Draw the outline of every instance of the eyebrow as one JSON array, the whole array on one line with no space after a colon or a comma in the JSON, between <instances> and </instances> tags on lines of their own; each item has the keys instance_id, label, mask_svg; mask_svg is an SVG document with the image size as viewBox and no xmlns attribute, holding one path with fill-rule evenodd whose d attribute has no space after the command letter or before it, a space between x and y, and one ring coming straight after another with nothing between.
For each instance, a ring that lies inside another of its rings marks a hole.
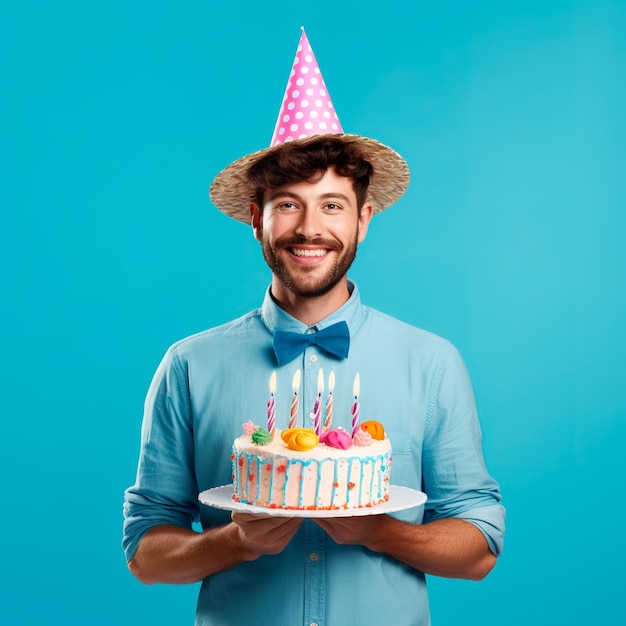
<instances>
[{"instance_id":1,"label":"eyebrow","mask_svg":"<svg viewBox=\"0 0 626 626\"><path fill-rule=\"evenodd\" d=\"M270 192L268 196L267 201L271 201L277 198L282 197L287 197L292 198L298 200L302 200L302 197L295 193L278 189ZM348 203L352 202L347 195L339 192L328 192L316 197L316 199L332 199L334 198L342 200Z\"/></svg>"}]
</instances>

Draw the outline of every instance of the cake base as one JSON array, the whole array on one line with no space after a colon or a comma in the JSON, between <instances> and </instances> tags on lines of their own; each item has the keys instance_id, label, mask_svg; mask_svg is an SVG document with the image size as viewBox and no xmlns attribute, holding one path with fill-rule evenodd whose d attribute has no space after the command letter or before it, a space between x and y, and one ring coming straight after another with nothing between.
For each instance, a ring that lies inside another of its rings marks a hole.
<instances>
[{"instance_id":1,"label":"cake base","mask_svg":"<svg viewBox=\"0 0 626 626\"><path fill-rule=\"evenodd\" d=\"M376 506L388 501L389 476L392 458L389 440L374 441L366 447L352 446L345 450L321 444L309 450L297 451L289 449L278 433L270 443L264 445L256 444L246 435L237 438L233 444L232 461L233 466L234 500L261 507L290 509L296 510L353 509Z\"/></svg>"}]
</instances>

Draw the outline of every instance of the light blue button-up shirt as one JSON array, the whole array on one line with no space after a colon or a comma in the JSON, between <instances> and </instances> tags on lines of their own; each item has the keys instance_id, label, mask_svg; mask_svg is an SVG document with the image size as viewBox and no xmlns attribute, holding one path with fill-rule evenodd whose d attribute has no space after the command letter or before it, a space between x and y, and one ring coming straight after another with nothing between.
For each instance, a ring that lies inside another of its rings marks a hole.
<instances>
[{"instance_id":1,"label":"light blue button-up shirt","mask_svg":"<svg viewBox=\"0 0 626 626\"><path fill-rule=\"evenodd\" d=\"M279 368L271 345L274 328L303 332L312 330L277 307L268 290L261 308L235 321L182 340L170 348L156 373L146 399L137 482L125 492L124 551L130 560L146 531L166 523L189 528L199 520L204 529L230 522L230 513L198 504L198 492L232 482L230 455L233 440L242 434L242 424L249 420L265 426L270 373L276 371L276 427L286 429L291 406L293 373L299 368L303 374L300 392L300 423L308 428L313 426L312 410L318 391L318 371L323 368L325 382L332 370L335 374L333 426L350 430L354 377L360 373L360 421L377 420L383 424L394 449L390 483L424 491L429 499L424 506L392 515L417 524L440 518L458 517L477 525L497 556L503 547L504 515L498 484L487 474L481 450L481 435L470 381L460 356L449 342L361 304L357 288L350 282L351 297L345 305L315 327L316 331L344 319L349 327L351 339L348 359L332 358L314 345L293 361ZM338 545L313 522L306 520L282 554L262 557L202 581L195 625L342 626L349 624L393 624L397 626L424 626L430 623L425 575L393 559L359 546Z\"/></svg>"}]
</instances>

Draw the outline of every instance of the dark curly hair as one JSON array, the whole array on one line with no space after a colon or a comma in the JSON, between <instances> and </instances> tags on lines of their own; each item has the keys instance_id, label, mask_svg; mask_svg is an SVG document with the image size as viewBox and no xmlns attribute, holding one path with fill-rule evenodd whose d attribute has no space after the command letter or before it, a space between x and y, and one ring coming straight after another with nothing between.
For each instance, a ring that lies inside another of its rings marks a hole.
<instances>
[{"instance_id":1,"label":"dark curly hair","mask_svg":"<svg viewBox=\"0 0 626 626\"><path fill-rule=\"evenodd\" d=\"M323 174L332 166L338 175L350 178L357 200L359 211L366 201L368 188L373 169L371 163L367 161L355 142L336 136L325 136L323 137L312 137L307 140L282 144L281 149L271 152L250 167L247 174L254 191L254 198L262 210L265 191L309 180L317 174Z\"/></svg>"}]
</instances>

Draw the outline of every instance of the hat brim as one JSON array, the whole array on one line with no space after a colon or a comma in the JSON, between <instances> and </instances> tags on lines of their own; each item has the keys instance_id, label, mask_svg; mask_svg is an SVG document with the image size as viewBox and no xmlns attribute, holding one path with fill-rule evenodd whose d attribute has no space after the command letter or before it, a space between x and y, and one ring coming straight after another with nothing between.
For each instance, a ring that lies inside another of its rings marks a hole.
<instances>
[{"instance_id":1,"label":"hat brim","mask_svg":"<svg viewBox=\"0 0 626 626\"><path fill-rule=\"evenodd\" d=\"M356 144L364 156L372 165L373 171L368 190L367 200L372 204L374 214L381 212L396 202L404 193L408 187L410 179L410 172L407 164L399 154L387 146L371 138L348 134L336 134L332 135L314 135L288 143L305 145L325 136L339 137L346 143ZM210 185L209 194L211 201L225 214L243 223L250 224L250 204L254 197L255 190L252 188L247 175L249 168L261 159L274 152L282 150L287 144L278 144L245 156L233 162L219 173Z\"/></svg>"}]
</instances>

